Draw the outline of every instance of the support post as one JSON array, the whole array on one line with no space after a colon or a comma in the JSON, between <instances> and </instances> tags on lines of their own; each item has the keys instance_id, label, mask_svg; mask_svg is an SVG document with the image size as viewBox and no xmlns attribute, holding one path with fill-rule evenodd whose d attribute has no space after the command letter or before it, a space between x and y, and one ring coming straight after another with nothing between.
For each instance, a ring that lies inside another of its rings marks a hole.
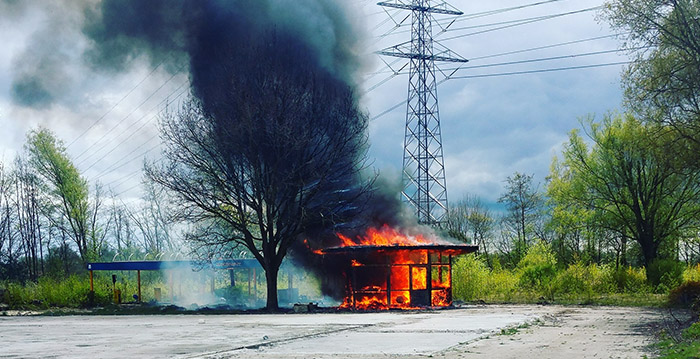
<instances>
[{"instance_id":1,"label":"support post","mask_svg":"<svg viewBox=\"0 0 700 359\"><path fill-rule=\"evenodd\" d=\"M257 302L258 298L257 287L257 273L256 268L253 268L253 285L255 302Z\"/></svg>"},{"instance_id":2,"label":"support post","mask_svg":"<svg viewBox=\"0 0 700 359\"><path fill-rule=\"evenodd\" d=\"M173 274L173 270L170 270L169 273L169 281L170 291L171 303L174 303L174 285L173 281L174 279Z\"/></svg>"},{"instance_id":3,"label":"support post","mask_svg":"<svg viewBox=\"0 0 700 359\"><path fill-rule=\"evenodd\" d=\"M93 272L91 269L89 272L90 290L92 292L94 292L94 285Z\"/></svg>"},{"instance_id":4,"label":"support post","mask_svg":"<svg viewBox=\"0 0 700 359\"><path fill-rule=\"evenodd\" d=\"M211 293L213 294L215 291L215 274L212 270L211 277Z\"/></svg>"},{"instance_id":5,"label":"support post","mask_svg":"<svg viewBox=\"0 0 700 359\"><path fill-rule=\"evenodd\" d=\"M138 294L137 292L138 297L137 302L140 303L142 302L141 285L141 271L139 270L137 270L137 282Z\"/></svg>"},{"instance_id":6,"label":"support post","mask_svg":"<svg viewBox=\"0 0 700 359\"><path fill-rule=\"evenodd\" d=\"M248 275L248 297L250 297L251 293L251 268L249 268L247 269Z\"/></svg>"}]
</instances>

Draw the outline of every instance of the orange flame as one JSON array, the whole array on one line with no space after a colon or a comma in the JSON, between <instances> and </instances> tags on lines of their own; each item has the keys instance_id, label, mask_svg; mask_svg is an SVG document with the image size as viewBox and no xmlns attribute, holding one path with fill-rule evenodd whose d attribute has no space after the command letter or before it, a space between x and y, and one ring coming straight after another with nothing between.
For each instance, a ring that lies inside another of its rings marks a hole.
<instances>
[{"instance_id":1,"label":"orange flame","mask_svg":"<svg viewBox=\"0 0 700 359\"><path fill-rule=\"evenodd\" d=\"M379 228L368 228L364 234L358 235L353 238L341 233L335 233L341 242L340 247L358 247L362 246L385 247L397 246L401 248L376 248L370 256L365 250L358 258L347 258L349 266L348 271L343 274L347 281L346 294L341 308L360 310L387 310L391 308L414 309L423 306L447 306L451 305L451 252L440 249L430 249L425 245L449 244L436 236L428 234L407 234L403 230L384 225ZM329 254L322 249L313 250L305 239L304 244L313 252L320 255ZM416 246L424 246L421 248L410 248Z\"/></svg>"},{"instance_id":2,"label":"orange flame","mask_svg":"<svg viewBox=\"0 0 700 359\"><path fill-rule=\"evenodd\" d=\"M303 242L304 244L309 250L318 255L322 255L324 254L322 250L320 249L315 249L311 248L311 247L307 239L304 239Z\"/></svg>"},{"instance_id":3,"label":"orange flame","mask_svg":"<svg viewBox=\"0 0 700 359\"><path fill-rule=\"evenodd\" d=\"M374 228L369 228L364 235L358 235L354 240L340 233L335 233L341 240L341 247L354 246L410 246L431 244L435 244L441 241L437 238L428 238L422 234L410 235L400 232L400 231L385 224L380 229Z\"/></svg>"}]
</instances>

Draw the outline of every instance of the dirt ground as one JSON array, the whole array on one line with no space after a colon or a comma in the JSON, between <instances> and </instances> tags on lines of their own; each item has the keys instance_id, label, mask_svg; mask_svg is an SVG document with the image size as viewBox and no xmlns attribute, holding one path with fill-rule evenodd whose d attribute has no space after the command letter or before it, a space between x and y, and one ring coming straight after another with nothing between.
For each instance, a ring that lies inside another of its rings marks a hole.
<instances>
[{"instance_id":1,"label":"dirt ground","mask_svg":"<svg viewBox=\"0 0 700 359\"><path fill-rule=\"evenodd\" d=\"M433 311L361 313L268 314L220 315L148 315L96 316L86 315L51 317L41 316L0 316L0 358L85 358L89 357L112 358L135 357L164 358L416 358L567 358L630 358L655 357L654 349L650 346L659 330L673 327L687 318L687 314L666 309L522 305L485 305Z\"/></svg>"}]
</instances>

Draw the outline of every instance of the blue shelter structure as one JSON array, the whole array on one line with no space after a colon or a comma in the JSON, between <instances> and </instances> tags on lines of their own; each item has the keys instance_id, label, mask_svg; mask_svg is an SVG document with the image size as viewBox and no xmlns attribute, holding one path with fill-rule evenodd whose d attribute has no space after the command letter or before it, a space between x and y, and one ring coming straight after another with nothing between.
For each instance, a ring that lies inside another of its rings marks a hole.
<instances>
[{"instance_id":1,"label":"blue shelter structure","mask_svg":"<svg viewBox=\"0 0 700 359\"><path fill-rule=\"evenodd\" d=\"M179 269L181 270L193 268L194 269L208 269L229 270L233 285L233 269L252 269L254 279L256 276L256 269L262 268L256 259L223 259L209 262L205 262L189 260L177 260L159 261L155 260L147 261L128 261L106 262L92 262L87 264L87 268L89 272L90 284L90 291L94 293L93 271L137 271L137 275L138 301L141 302L141 271L175 270ZM250 291L250 275L249 277L249 293Z\"/></svg>"}]
</instances>

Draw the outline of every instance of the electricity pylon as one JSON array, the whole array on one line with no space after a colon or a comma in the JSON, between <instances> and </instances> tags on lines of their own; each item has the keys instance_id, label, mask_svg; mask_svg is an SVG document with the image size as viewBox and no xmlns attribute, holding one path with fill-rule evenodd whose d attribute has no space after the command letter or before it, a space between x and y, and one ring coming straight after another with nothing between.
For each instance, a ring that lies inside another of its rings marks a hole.
<instances>
[{"instance_id":1,"label":"electricity pylon","mask_svg":"<svg viewBox=\"0 0 700 359\"><path fill-rule=\"evenodd\" d=\"M410 59L410 63L403 163L403 180L402 199L414 208L419 223L439 226L445 221L448 209L447 195L438 104L435 62L466 62L469 61L455 54L435 41L432 35L432 26L433 14L454 15L463 15L461 11L456 10L444 1L418 0L395 0L378 2L380 6L412 11L411 40L377 52L383 55Z\"/></svg>"}]
</instances>

